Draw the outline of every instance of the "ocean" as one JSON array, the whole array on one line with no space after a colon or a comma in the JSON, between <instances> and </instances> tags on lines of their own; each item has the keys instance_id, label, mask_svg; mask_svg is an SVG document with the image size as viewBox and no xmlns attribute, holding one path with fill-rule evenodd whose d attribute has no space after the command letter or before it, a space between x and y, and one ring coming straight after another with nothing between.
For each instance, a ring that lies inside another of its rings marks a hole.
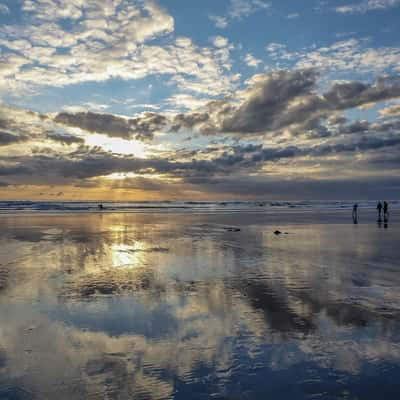
<instances>
[{"instance_id":1,"label":"ocean","mask_svg":"<svg viewBox=\"0 0 400 400\"><path fill-rule=\"evenodd\" d=\"M19 213L42 212L60 213L71 212L133 212L137 213L141 212L184 213L230 213L235 212L258 213L262 212L269 213L274 213L294 211L322 211L351 210L356 202L359 206L359 210L375 210L378 201L364 200L340 201L341 200L321 201L270 201L266 200L252 201L124 201L100 201L0 201L0 213ZM388 201L390 209L400 209L400 200ZM100 203L104 208L99 208Z\"/></svg>"}]
</instances>

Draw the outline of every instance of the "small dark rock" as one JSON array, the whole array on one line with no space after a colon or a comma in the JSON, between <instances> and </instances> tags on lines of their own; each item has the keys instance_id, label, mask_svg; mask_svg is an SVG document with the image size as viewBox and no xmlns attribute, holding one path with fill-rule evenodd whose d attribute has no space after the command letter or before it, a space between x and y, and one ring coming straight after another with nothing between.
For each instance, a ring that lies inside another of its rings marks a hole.
<instances>
[{"instance_id":1,"label":"small dark rock","mask_svg":"<svg viewBox=\"0 0 400 400\"><path fill-rule=\"evenodd\" d=\"M278 230L277 230L275 231L274 232L275 235L280 235L282 232Z\"/></svg>"}]
</instances>

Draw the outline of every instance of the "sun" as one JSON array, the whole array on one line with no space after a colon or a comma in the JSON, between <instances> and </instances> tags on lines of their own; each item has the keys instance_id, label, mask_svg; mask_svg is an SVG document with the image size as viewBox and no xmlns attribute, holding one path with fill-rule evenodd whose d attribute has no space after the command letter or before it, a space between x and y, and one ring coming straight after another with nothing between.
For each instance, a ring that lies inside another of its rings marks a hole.
<instances>
[{"instance_id":1,"label":"sun","mask_svg":"<svg viewBox=\"0 0 400 400\"><path fill-rule=\"evenodd\" d=\"M110 138L103 135L94 134L87 138L86 139L86 144L93 146L99 146L105 150L110 151L114 153L121 154L132 155L136 157L143 158L145 157L147 153L145 147L145 145L141 142L133 139L129 140L118 138Z\"/></svg>"}]
</instances>

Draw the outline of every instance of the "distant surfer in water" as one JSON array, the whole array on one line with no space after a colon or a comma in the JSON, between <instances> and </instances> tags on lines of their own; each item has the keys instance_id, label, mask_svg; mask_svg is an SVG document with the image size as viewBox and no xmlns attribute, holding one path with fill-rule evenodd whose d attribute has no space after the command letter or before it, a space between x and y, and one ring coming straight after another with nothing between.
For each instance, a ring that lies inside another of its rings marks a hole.
<instances>
[{"instance_id":1,"label":"distant surfer in water","mask_svg":"<svg viewBox=\"0 0 400 400\"><path fill-rule=\"evenodd\" d=\"M98 208L102 210L103 209L104 209L103 205L101 203L100 205L99 203Z\"/></svg>"}]
</instances>

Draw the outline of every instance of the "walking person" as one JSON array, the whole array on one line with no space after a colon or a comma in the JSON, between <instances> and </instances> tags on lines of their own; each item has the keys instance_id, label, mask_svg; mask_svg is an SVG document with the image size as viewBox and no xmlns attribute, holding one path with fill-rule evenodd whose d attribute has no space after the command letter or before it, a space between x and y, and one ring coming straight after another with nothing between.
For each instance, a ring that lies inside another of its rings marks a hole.
<instances>
[{"instance_id":1,"label":"walking person","mask_svg":"<svg viewBox=\"0 0 400 400\"><path fill-rule=\"evenodd\" d=\"M383 211L384 221L387 222L388 218L388 203L385 201L384 200L383 207Z\"/></svg>"},{"instance_id":2,"label":"walking person","mask_svg":"<svg viewBox=\"0 0 400 400\"><path fill-rule=\"evenodd\" d=\"M353 223L356 224L358 223L358 205L356 202L353 206L352 216L353 220Z\"/></svg>"},{"instance_id":3,"label":"walking person","mask_svg":"<svg viewBox=\"0 0 400 400\"><path fill-rule=\"evenodd\" d=\"M377 205L378 215L378 220L380 221L382 218L382 203L380 202L379 201Z\"/></svg>"}]
</instances>

